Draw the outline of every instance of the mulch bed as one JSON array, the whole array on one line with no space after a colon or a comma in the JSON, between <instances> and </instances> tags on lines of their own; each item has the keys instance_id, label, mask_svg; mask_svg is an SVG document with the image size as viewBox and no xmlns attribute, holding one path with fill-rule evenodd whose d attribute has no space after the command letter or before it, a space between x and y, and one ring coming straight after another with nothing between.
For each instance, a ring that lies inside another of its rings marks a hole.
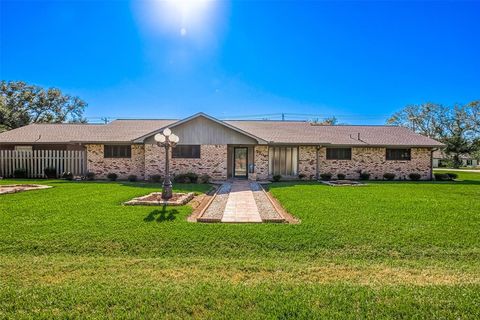
<instances>
[{"instance_id":1,"label":"mulch bed","mask_svg":"<svg viewBox=\"0 0 480 320\"><path fill-rule=\"evenodd\" d=\"M319 181L322 183L331 186L363 186L367 184L358 181L350 180L331 180L329 181Z\"/></svg>"}]
</instances>

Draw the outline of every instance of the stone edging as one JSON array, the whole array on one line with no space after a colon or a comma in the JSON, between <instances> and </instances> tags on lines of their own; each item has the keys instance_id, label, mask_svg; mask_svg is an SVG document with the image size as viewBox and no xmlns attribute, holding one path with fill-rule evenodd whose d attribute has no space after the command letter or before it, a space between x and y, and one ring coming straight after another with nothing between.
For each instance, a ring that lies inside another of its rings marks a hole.
<instances>
[{"instance_id":1,"label":"stone edging","mask_svg":"<svg viewBox=\"0 0 480 320\"><path fill-rule=\"evenodd\" d=\"M280 220L272 221L267 221L270 222L286 222L292 224L299 224L301 221L286 211L277 199L273 197L270 192L268 192L264 189L263 185L260 185L263 191L275 209L284 220L285 221L278 221Z\"/></svg>"},{"instance_id":2,"label":"stone edging","mask_svg":"<svg viewBox=\"0 0 480 320\"><path fill-rule=\"evenodd\" d=\"M208 208L215 197L216 193L218 192L219 186L217 185L212 185L210 190L207 191L204 196L200 203L187 218L187 221L192 222L197 222L198 220Z\"/></svg>"},{"instance_id":3,"label":"stone edging","mask_svg":"<svg viewBox=\"0 0 480 320\"><path fill-rule=\"evenodd\" d=\"M223 184L217 186L215 191L206 204L202 209L198 215L196 222L210 223L214 223L221 222L221 218L208 218L203 216L206 211L210 206L217 196L218 192L220 191Z\"/></svg>"},{"instance_id":4,"label":"stone edging","mask_svg":"<svg viewBox=\"0 0 480 320\"><path fill-rule=\"evenodd\" d=\"M184 205L193 199L194 195L194 193L193 192L187 193L182 193L180 198L178 200L174 201L169 200L167 201L161 201L143 200L153 195L158 195L162 193L160 192L154 192L147 195L140 197L138 197L124 203L124 205L133 205L156 206L160 206L164 205L171 206L179 206Z\"/></svg>"},{"instance_id":5,"label":"stone edging","mask_svg":"<svg viewBox=\"0 0 480 320\"><path fill-rule=\"evenodd\" d=\"M0 195L5 194L12 194L26 191L30 191L46 189L52 188L54 187L46 185L26 184L15 184L11 185L0 185ZM11 188L7 190L4 190L7 188ZM4 189L3 191L2 188Z\"/></svg>"}]
</instances>

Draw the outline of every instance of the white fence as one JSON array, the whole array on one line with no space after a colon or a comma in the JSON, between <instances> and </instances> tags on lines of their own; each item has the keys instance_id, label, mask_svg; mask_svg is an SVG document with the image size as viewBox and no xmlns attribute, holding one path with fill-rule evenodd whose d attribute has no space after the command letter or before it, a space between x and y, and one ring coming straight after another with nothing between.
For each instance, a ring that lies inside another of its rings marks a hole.
<instances>
[{"instance_id":1,"label":"white fence","mask_svg":"<svg viewBox=\"0 0 480 320\"><path fill-rule=\"evenodd\" d=\"M72 172L75 176L80 175L84 175L86 171L86 151L45 150L24 151L0 150L0 177L13 177L15 169L26 169L28 178L41 178L45 177L44 173L44 169L48 167L53 167L56 169L58 178L63 172Z\"/></svg>"}]
</instances>

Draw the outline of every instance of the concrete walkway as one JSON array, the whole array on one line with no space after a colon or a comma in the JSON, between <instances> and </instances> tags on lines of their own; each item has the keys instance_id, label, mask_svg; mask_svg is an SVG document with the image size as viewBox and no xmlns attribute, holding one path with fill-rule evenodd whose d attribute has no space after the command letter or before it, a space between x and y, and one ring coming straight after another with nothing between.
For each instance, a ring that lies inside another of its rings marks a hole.
<instances>
[{"instance_id":1,"label":"concrete walkway","mask_svg":"<svg viewBox=\"0 0 480 320\"><path fill-rule=\"evenodd\" d=\"M256 222L262 222L262 221L252 190L251 190L249 181L241 181L237 180L232 183L230 193L226 204L221 222L233 222L237 223Z\"/></svg>"},{"instance_id":2,"label":"concrete walkway","mask_svg":"<svg viewBox=\"0 0 480 320\"><path fill-rule=\"evenodd\" d=\"M471 172L480 173L480 169L456 169L438 168L434 168L434 171L443 171L460 172Z\"/></svg>"}]
</instances>

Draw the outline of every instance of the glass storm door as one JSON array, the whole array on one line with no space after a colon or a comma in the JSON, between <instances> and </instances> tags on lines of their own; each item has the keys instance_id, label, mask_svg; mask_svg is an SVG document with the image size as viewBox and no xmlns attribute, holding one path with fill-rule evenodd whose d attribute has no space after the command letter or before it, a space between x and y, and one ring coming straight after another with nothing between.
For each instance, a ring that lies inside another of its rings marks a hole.
<instances>
[{"instance_id":1,"label":"glass storm door","mask_svg":"<svg viewBox=\"0 0 480 320\"><path fill-rule=\"evenodd\" d=\"M247 177L248 157L248 148L246 147L238 147L234 148L234 176L237 177Z\"/></svg>"}]
</instances>

